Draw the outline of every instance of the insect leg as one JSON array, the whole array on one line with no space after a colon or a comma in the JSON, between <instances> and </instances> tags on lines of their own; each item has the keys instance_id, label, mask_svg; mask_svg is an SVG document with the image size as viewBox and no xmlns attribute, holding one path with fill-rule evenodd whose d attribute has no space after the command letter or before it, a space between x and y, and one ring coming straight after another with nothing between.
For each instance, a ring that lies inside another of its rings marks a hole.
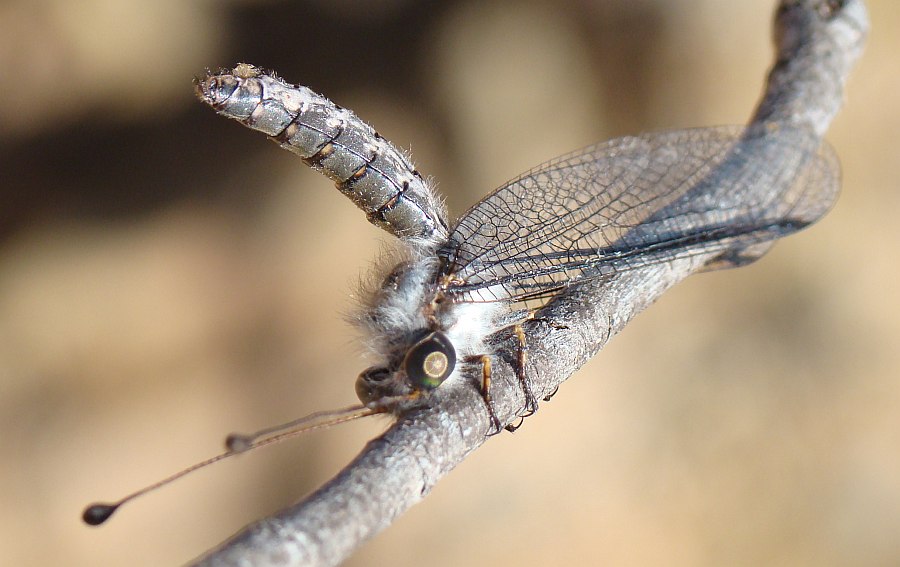
<instances>
[{"instance_id":1,"label":"insect leg","mask_svg":"<svg viewBox=\"0 0 900 567\"><path fill-rule=\"evenodd\" d=\"M499 419L496 415L495 409L490 394L491 372L491 360L489 355L480 355L479 360L482 366L482 379L481 392L488 411L492 426L488 436L492 436L501 432L501 424Z\"/></svg>"},{"instance_id":2,"label":"insect leg","mask_svg":"<svg viewBox=\"0 0 900 567\"><path fill-rule=\"evenodd\" d=\"M537 317L534 311L529 311L527 319L544 323L557 330L567 330L568 326L559 324L549 319L541 317ZM557 385L553 391L543 397L544 401L549 402L552 397L559 391L559 385ZM520 347L523 351L525 347L524 338L524 333L516 332L520 340ZM520 360L519 365L524 369L524 361L521 357Z\"/></svg>"},{"instance_id":3,"label":"insect leg","mask_svg":"<svg viewBox=\"0 0 900 567\"><path fill-rule=\"evenodd\" d=\"M544 402L549 402L553 396L557 393L559 389L559 385L557 385L552 392L551 392L543 397Z\"/></svg>"},{"instance_id":4,"label":"insect leg","mask_svg":"<svg viewBox=\"0 0 900 567\"><path fill-rule=\"evenodd\" d=\"M515 324L514 331L518 340L516 374L524 393L525 399L525 406L526 414L522 417L527 417L535 413L538 408L538 404L530 385L527 380L525 370L527 358L527 348L524 330L521 324Z\"/></svg>"}]
</instances>

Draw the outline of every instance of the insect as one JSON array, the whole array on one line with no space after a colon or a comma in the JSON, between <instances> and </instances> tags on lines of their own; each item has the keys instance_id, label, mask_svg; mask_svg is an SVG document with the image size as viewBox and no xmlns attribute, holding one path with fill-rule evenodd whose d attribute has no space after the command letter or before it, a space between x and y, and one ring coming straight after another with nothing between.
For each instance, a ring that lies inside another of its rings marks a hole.
<instances>
[{"instance_id":1,"label":"insect","mask_svg":"<svg viewBox=\"0 0 900 567\"><path fill-rule=\"evenodd\" d=\"M218 112L262 133L335 181L337 188L367 214L368 221L398 237L394 263L356 317L378 362L358 375L356 392L363 405L313 416L248 436L232 435L227 442L229 452L199 464L205 465L240 451L319 425L323 416L328 424L380 412L401 410L421 402L432 390L474 374L488 411L492 433L515 428L498 420L490 396L492 351L486 337L511 326L519 342L515 355L518 383L524 393L523 418L539 407L525 372L528 346L521 324L533 315L535 306L573 286L636 268L701 255L708 258L703 269L710 270L743 265L761 257L777 239L799 230L823 217L838 196L839 166L830 148L799 132L785 131L770 137L765 125L757 129L723 128L690 129L622 138L584 148L537 167L493 191L452 223L440 198L407 157L354 114L306 88L295 86L245 63L232 70L209 74L196 82L198 97ZM711 197L710 184L718 181L722 170L732 171L734 185L762 183L768 191L735 192L733 198ZM788 167L752 171L742 167L749 153L777 156L788 150L799 158ZM88 523L101 523L121 504L147 489L112 505L96 505L84 513ZM167 483L197 466L158 483Z\"/></svg>"}]
</instances>

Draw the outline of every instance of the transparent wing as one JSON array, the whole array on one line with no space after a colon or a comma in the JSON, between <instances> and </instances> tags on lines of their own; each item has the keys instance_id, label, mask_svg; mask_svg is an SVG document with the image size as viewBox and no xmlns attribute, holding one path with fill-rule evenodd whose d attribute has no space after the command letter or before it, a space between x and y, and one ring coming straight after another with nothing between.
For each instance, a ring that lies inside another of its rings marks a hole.
<instances>
[{"instance_id":1,"label":"transparent wing","mask_svg":"<svg viewBox=\"0 0 900 567\"><path fill-rule=\"evenodd\" d=\"M830 148L805 131L755 129L752 133L736 128L705 128L621 138L586 148L547 163L514 179L479 202L460 218L440 252L445 274L454 275L449 293L458 301L520 301L546 297L575 282L684 257L719 252L706 266L709 270L745 264L763 255L776 239L805 227L825 214L838 195L839 165Z\"/></svg>"}]
</instances>

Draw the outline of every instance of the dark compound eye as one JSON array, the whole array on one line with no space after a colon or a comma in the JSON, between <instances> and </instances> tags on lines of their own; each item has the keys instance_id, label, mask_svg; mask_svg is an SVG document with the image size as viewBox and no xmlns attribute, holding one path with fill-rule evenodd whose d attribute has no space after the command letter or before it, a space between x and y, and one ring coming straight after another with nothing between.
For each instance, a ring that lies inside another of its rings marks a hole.
<instances>
[{"instance_id":1,"label":"dark compound eye","mask_svg":"<svg viewBox=\"0 0 900 567\"><path fill-rule=\"evenodd\" d=\"M447 336L441 332L431 332L409 349L404 360L403 365L411 384L417 389L431 390L438 387L453 371L456 361L455 349Z\"/></svg>"}]
</instances>

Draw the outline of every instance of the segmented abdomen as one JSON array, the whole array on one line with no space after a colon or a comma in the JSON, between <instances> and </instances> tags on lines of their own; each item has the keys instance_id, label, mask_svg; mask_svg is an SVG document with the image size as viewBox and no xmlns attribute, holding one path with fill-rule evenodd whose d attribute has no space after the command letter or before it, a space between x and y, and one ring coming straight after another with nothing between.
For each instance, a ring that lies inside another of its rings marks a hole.
<instances>
[{"instance_id":1,"label":"segmented abdomen","mask_svg":"<svg viewBox=\"0 0 900 567\"><path fill-rule=\"evenodd\" d=\"M351 112L305 87L291 85L250 65L240 64L232 71L209 74L197 84L198 96L218 112L266 134L286 149L302 157L306 163L335 181L337 188L366 213L369 221L403 239L436 242L445 240L448 233L446 217L442 204L404 154Z\"/></svg>"}]
</instances>

